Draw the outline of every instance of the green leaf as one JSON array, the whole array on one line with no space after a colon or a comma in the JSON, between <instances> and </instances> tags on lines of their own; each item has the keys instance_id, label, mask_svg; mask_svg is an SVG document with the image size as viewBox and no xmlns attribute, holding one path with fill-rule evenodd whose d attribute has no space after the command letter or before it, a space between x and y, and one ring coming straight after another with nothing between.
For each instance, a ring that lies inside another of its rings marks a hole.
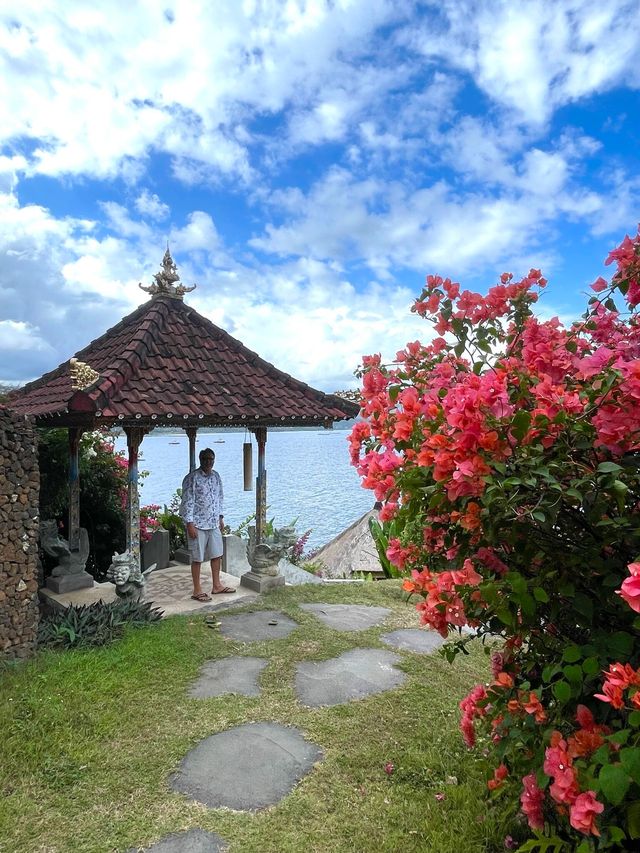
<instances>
[{"instance_id":1,"label":"green leaf","mask_svg":"<svg viewBox=\"0 0 640 853\"><path fill-rule=\"evenodd\" d=\"M533 518L543 523L546 521L546 518L545 513L539 510L536 510L532 512L532 514Z\"/></svg>"},{"instance_id":2,"label":"green leaf","mask_svg":"<svg viewBox=\"0 0 640 853\"><path fill-rule=\"evenodd\" d=\"M608 825L607 829L610 839L614 844L619 845L626 839L626 835L624 831L619 827L614 825ZM620 845L616 849L623 849Z\"/></svg>"},{"instance_id":3,"label":"green leaf","mask_svg":"<svg viewBox=\"0 0 640 853\"><path fill-rule=\"evenodd\" d=\"M525 410L520 410L515 415L512 422L512 434L519 440L523 439L528 432L531 421L531 414Z\"/></svg>"},{"instance_id":4,"label":"green leaf","mask_svg":"<svg viewBox=\"0 0 640 853\"><path fill-rule=\"evenodd\" d=\"M539 587L535 587L533 591L534 598L538 601L544 603L549 603L549 596L543 588Z\"/></svg>"},{"instance_id":5,"label":"green leaf","mask_svg":"<svg viewBox=\"0 0 640 853\"><path fill-rule=\"evenodd\" d=\"M621 466L615 463L610 461L606 461L599 464L597 469L598 473L616 473L622 470Z\"/></svg>"},{"instance_id":6,"label":"green leaf","mask_svg":"<svg viewBox=\"0 0 640 853\"><path fill-rule=\"evenodd\" d=\"M583 678L583 671L581 666L576 664L571 664L563 667L563 672L568 681L575 683L581 683Z\"/></svg>"},{"instance_id":7,"label":"green leaf","mask_svg":"<svg viewBox=\"0 0 640 853\"><path fill-rule=\"evenodd\" d=\"M629 715L628 721L631 726L636 727L640 726L640 711L632 711Z\"/></svg>"},{"instance_id":8,"label":"green leaf","mask_svg":"<svg viewBox=\"0 0 640 853\"><path fill-rule=\"evenodd\" d=\"M542 674L542 680L547 683L551 682L556 675L561 672L561 667L557 665L548 665L543 668Z\"/></svg>"},{"instance_id":9,"label":"green leaf","mask_svg":"<svg viewBox=\"0 0 640 853\"><path fill-rule=\"evenodd\" d=\"M598 778L601 790L609 802L614 805L619 805L623 800L631 781L628 775L621 765L617 764L610 764L602 766Z\"/></svg>"},{"instance_id":10,"label":"green leaf","mask_svg":"<svg viewBox=\"0 0 640 853\"><path fill-rule=\"evenodd\" d=\"M570 645L565 648L563 655L563 661L570 663L574 663L581 659L582 653L580 647L576 645Z\"/></svg>"},{"instance_id":11,"label":"green leaf","mask_svg":"<svg viewBox=\"0 0 640 853\"><path fill-rule=\"evenodd\" d=\"M628 747L622 749L619 754L620 760L624 769L631 777L636 782L640 782L640 748L634 747Z\"/></svg>"},{"instance_id":12,"label":"green leaf","mask_svg":"<svg viewBox=\"0 0 640 853\"><path fill-rule=\"evenodd\" d=\"M567 681L562 680L557 682L553 686L553 692L559 702L563 704L567 702L571 697L571 687Z\"/></svg>"},{"instance_id":13,"label":"green leaf","mask_svg":"<svg viewBox=\"0 0 640 853\"><path fill-rule=\"evenodd\" d=\"M634 644L633 637L629 634L625 632L615 632L607 638L607 647L611 657L618 658L624 657L626 658L630 656L632 652Z\"/></svg>"},{"instance_id":14,"label":"green leaf","mask_svg":"<svg viewBox=\"0 0 640 853\"><path fill-rule=\"evenodd\" d=\"M610 748L608 744L604 744L596 750L591 757L591 761L596 765L600 765L607 764L610 759Z\"/></svg>"},{"instance_id":15,"label":"green leaf","mask_svg":"<svg viewBox=\"0 0 640 853\"><path fill-rule=\"evenodd\" d=\"M586 675L595 676L600 670L599 661L597 657L589 657L582 662L582 668Z\"/></svg>"},{"instance_id":16,"label":"green leaf","mask_svg":"<svg viewBox=\"0 0 640 853\"><path fill-rule=\"evenodd\" d=\"M640 839L640 801L637 800L629 804L627 811L627 826L629 837L632 839Z\"/></svg>"}]
</instances>

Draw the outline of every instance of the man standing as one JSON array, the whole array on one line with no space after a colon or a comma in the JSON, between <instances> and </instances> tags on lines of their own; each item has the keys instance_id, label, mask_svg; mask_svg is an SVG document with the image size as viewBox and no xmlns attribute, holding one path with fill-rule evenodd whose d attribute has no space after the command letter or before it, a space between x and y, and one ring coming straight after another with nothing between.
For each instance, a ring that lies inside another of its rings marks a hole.
<instances>
[{"instance_id":1,"label":"man standing","mask_svg":"<svg viewBox=\"0 0 640 853\"><path fill-rule=\"evenodd\" d=\"M183 481L180 514L186 526L188 543L191 559L191 569L193 584L192 599L202 602L212 601L211 596L201 589L200 571L202 562L210 561L212 577L212 594L223 594L236 592L233 588L222 585L220 581L220 569L223 550L222 531L224 526L223 515L223 489L220 475L213 468L216 454L209 447L199 452L200 467L186 476Z\"/></svg>"}]
</instances>

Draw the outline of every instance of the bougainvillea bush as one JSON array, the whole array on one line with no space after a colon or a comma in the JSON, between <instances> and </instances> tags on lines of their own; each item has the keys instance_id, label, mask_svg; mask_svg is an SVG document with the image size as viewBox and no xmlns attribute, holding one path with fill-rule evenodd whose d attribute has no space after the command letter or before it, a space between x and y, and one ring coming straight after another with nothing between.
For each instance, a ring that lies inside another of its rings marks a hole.
<instances>
[{"instance_id":1,"label":"bougainvillea bush","mask_svg":"<svg viewBox=\"0 0 640 853\"><path fill-rule=\"evenodd\" d=\"M492 653L494 681L477 686L461 703L463 736L469 746L489 750L495 772L488 782L489 796L502 798L501 806L519 813L524 832L522 850L640 849L640 336L640 234L626 239L606 260L617 267L611 281L596 280L585 316L570 326L537 317L533 308L546 282L537 269L518 282L508 273L485 295L469 292L447 279L431 276L413 309L434 326L430 343L410 342L392 365L382 365L379 355L363 359L362 416L349 437L353 463L383 506L380 516L390 536L386 556L406 577L403 588L417 596L421 623L453 639L448 648L451 659L477 634Z\"/></svg>"},{"instance_id":2,"label":"bougainvillea bush","mask_svg":"<svg viewBox=\"0 0 640 853\"><path fill-rule=\"evenodd\" d=\"M103 580L115 551L122 552L126 543L125 513L127 497L128 460L123 452L115 450L113 436L108 432L93 431L82 434L79 447L80 524L89 531L90 553L86 569L98 580ZM62 536L69 537L67 528L69 491L68 483L69 455L67 429L44 429L39 431L40 499L40 517L44 519L57 519ZM141 506L140 519L141 542L148 541L161 523L158 517L159 505ZM144 471L139 473L141 481L147 475ZM51 564L47 569L51 569L56 562L49 560ZM43 562L49 559L43 554Z\"/></svg>"}]
</instances>

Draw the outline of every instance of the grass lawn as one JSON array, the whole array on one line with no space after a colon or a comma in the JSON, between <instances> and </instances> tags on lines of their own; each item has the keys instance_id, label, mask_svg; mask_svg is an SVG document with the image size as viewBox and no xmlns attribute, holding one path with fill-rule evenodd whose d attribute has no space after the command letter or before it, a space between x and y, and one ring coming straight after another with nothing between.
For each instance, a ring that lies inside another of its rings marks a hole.
<instances>
[{"instance_id":1,"label":"grass lawn","mask_svg":"<svg viewBox=\"0 0 640 853\"><path fill-rule=\"evenodd\" d=\"M304 853L352 851L425 851L435 853L484 853L501 850L506 832L498 809L485 806L485 765L464 747L458 731L458 701L476 681L488 679L487 660L480 646L450 666L440 655L420 656L400 652L408 682L401 688L340 707L306 709L297 704L292 686L296 662L329 658L355 647L382 646L378 635L397 627L416 627L416 615L396 581L351 585L286 587L235 613L256 609L281 609L300 624L287 639L248 644L230 642L204 624L204 615L173 617L153 626L128 632L124 639L101 649L39 653L30 663L0 669L0 850L12 853L79 851L123 851L145 847L169 833L197 827L219 833L234 851L265 853ZM254 813L211 810L169 790L166 780L187 751L204 737L253 720L295 725L324 751L324 759L279 805ZM270 659L261 677L262 696L254 699L232 695L204 700L190 699L185 693L204 661L237 654ZM337 633L297 607L298 603L318 602L378 604L393 609L384 627L356 633ZM396 768L389 777L383 769L388 761Z\"/></svg>"}]
</instances>

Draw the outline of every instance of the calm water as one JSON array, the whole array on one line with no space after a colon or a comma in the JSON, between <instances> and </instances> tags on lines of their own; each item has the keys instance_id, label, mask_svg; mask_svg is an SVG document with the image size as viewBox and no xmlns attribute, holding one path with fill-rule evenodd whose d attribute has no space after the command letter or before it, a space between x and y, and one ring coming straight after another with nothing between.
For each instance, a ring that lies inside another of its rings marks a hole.
<instances>
[{"instance_id":1,"label":"calm water","mask_svg":"<svg viewBox=\"0 0 640 853\"><path fill-rule=\"evenodd\" d=\"M301 430L268 433L266 451L268 519L275 518L276 527L297 519L297 529L300 533L312 528L308 548L317 547L326 543L372 507L375 499L371 491L363 489L348 456L347 430ZM145 437L141 446L140 469L150 471L141 486L141 504L164 504L169 502L188 471L188 440L185 434L171 434L157 430ZM243 432L204 433L198 432L197 451L209 446L217 453L215 467L222 477L225 495L225 521L233 528L255 510L255 483L252 492L243 491L242 443L246 440ZM253 438L253 479L257 473L257 446ZM116 449L126 451L126 440L122 436L116 440Z\"/></svg>"}]
</instances>

